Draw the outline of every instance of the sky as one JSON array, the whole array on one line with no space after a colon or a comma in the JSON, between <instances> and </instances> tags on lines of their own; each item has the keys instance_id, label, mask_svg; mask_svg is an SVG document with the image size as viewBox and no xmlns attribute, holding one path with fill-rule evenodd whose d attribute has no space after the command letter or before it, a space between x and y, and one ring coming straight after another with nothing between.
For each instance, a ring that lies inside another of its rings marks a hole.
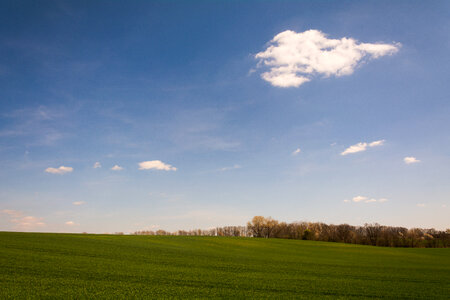
<instances>
[{"instance_id":1,"label":"sky","mask_svg":"<svg viewBox=\"0 0 450 300\"><path fill-rule=\"evenodd\" d=\"M208 228L229 225L243 225L257 214L288 222L304 221L359 225L376 222L384 225L443 229L450 228L450 75L450 25L448 1L49 1L0 1L0 231L81 232L103 233Z\"/></svg>"}]
</instances>

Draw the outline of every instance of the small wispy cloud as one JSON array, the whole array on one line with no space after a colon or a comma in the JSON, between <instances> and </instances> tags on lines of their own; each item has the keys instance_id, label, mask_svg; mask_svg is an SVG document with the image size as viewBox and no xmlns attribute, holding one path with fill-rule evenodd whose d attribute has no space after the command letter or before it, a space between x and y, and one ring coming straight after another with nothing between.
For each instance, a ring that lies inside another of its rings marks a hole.
<instances>
[{"instance_id":1,"label":"small wispy cloud","mask_svg":"<svg viewBox=\"0 0 450 300\"><path fill-rule=\"evenodd\" d=\"M342 152L341 151L341 155L345 155L366 151L368 147L374 147L384 145L385 141L386 140L379 140L368 143L366 142L360 142L347 148Z\"/></svg>"},{"instance_id":2,"label":"small wispy cloud","mask_svg":"<svg viewBox=\"0 0 450 300\"><path fill-rule=\"evenodd\" d=\"M120 171L124 169L118 165L115 165L110 169L114 171Z\"/></svg>"},{"instance_id":3,"label":"small wispy cloud","mask_svg":"<svg viewBox=\"0 0 450 300\"><path fill-rule=\"evenodd\" d=\"M354 197L353 196L352 201L351 201L347 199L343 200L344 203L348 203L352 202L359 203L373 203L377 202L381 203L386 202L389 200L386 198L382 198L378 199L378 200L374 198L371 198L364 196L359 195Z\"/></svg>"},{"instance_id":4,"label":"small wispy cloud","mask_svg":"<svg viewBox=\"0 0 450 300\"><path fill-rule=\"evenodd\" d=\"M341 154L341 155L345 155L353 153L362 152L360 151L365 151L367 147L367 143L361 143L360 141L360 143L353 145L344 150Z\"/></svg>"},{"instance_id":5,"label":"small wispy cloud","mask_svg":"<svg viewBox=\"0 0 450 300\"><path fill-rule=\"evenodd\" d=\"M69 226L73 226L78 225L74 222L72 221L68 221L64 223Z\"/></svg>"},{"instance_id":6,"label":"small wispy cloud","mask_svg":"<svg viewBox=\"0 0 450 300\"><path fill-rule=\"evenodd\" d=\"M17 137L21 136L26 137L29 145L49 146L57 143L57 142L65 137L64 129L67 129L68 115L66 110L54 108L51 109L44 106L40 106L16 110L4 113L0 113L0 116L5 118L6 122L0 131L0 137Z\"/></svg>"},{"instance_id":7,"label":"small wispy cloud","mask_svg":"<svg viewBox=\"0 0 450 300\"><path fill-rule=\"evenodd\" d=\"M296 150L292 152L292 155L295 156L301 153L301 149L299 148L296 149Z\"/></svg>"},{"instance_id":8,"label":"small wispy cloud","mask_svg":"<svg viewBox=\"0 0 450 300\"><path fill-rule=\"evenodd\" d=\"M3 209L2 211L1 209L1 212L11 217L16 218L20 217L24 214L20 211L7 209Z\"/></svg>"},{"instance_id":9,"label":"small wispy cloud","mask_svg":"<svg viewBox=\"0 0 450 300\"><path fill-rule=\"evenodd\" d=\"M422 203L420 203L416 205L418 206L416 207L426 207L426 204Z\"/></svg>"},{"instance_id":10,"label":"small wispy cloud","mask_svg":"<svg viewBox=\"0 0 450 300\"><path fill-rule=\"evenodd\" d=\"M99 168L101 168L101 163L99 162L95 162L93 166L94 169Z\"/></svg>"},{"instance_id":11,"label":"small wispy cloud","mask_svg":"<svg viewBox=\"0 0 450 300\"><path fill-rule=\"evenodd\" d=\"M13 219L11 222L16 224L19 228L24 228L22 229L30 230L45 226L46 225L43 221L43 218L36 217L32 216L24 216L24 217L17 219Z\"/></svg>"},{"instance_id":12,"label":"small wispy cloud","mask_svg":"<svg viewBox=\"0 0 450 300\"><path fill-rule=\"evenodd\" d=\"M371 147L380 146L384 144L385 140L377 140L379 141L374 141L370 143L369 142L369 147Z\"/></svg>"},{"instance_id":13,"label":"small wispy cloud","mask_svg":"<svg viewBox=\"0 0 450 300\"><path fill-rule=\"evenodd\" d=\"M21 211L6 209L4 209L0 211L0 212L9 216L9 221L14 227L17 230L25 231L38 229L46 226L46 225L43 218L32 216L28 216L26 215Z\"/></svg>"},{"instance_id":14,"label":"small wispy cloud","mask_svg":"<svg viewBox=\"0 0 450 300\"><path fill-rule=\"evenodd\" d=\"M373 198L365 200L365 203L370 203L377 202L377 200Z\"/></svg>"},{"instance_id":15,"label":"small wispy cloud","mask_svg":"<svg viewBox=\"0 0 450 300\"><path fill-rule=\"evenodd\" d=\"M418 163L421 161L417 159L416 158L411 156L412 157L406 157L403 159L406 165L407 164L411 164Z\"/></svg>"},{"instance_id":16,"label":"small wispy cloud","mask_svg":"<svg viewBox=\"0 0 450 300\"><path fill-rule=\"evenodd\" d=\"M236 164L235 165L228 167L224 167L218 170L219 171L223 172L226 171L237 169L243 168L240 165Z\"/></svg>"},{"instance_id":17,"label":"small wispy cloud","mask_svg":"<svg viewBox=\"0 0 450 300\"><path fill-rule=\"evenodd\" d=\"M45 168L45 172L53 174L58 174L60 175L72 172L73 170L73 168L72 167L60 166L61 167L57 168L50 167L46 169Z\"/></svg>"},{"instance_id":18,"label":"small wispy cloud","mask_svg":"<svg viewBox=\"0 0 450 300\"><path fill-rule=\"evenodd\" d=\"M365 61L396 53L399 49L401 45L398 43L389 44L377 43L360 43L353 38L329 39L326 34L318 30L309 30L298 33L291 30L287 30L278 34L271 40L270 44L265 51L256 54L255 58L259 60L258 67L267 66L269 70L261 74L262 78L267 81L273 86L285 88L290 87L298 87L304 83L313 79L315 75L321 75L325 77L350 75L358 67Z\"/></svg>"},{"instance_id":19,"label":"small wispy cloud","mask_svg":"<svg viewBox=\"0 0 450 300\"><path fill-rule=\"evenodd\" d=\"M150 169L158 170L171 171L175 171L178 169L177 168L172 166L169 164L163 163L162 161L158 160L154 160L150 161L144 161L139 163L139 170L152 170Z\"/></svg>"},{"instance_id":20,"label":"small wispy cloud","mask_svg":"<svg viewBox=\"0 0 450 300\"><path fill-rule=\"evenodd\" d=\"M75 201L71 203L76 206L78 206L83 205L87 202L83 201Z\"/></svg>"},{"instance_id":21,"label":"small wispy cloud","mask_svg":"<svg viewBox=\"0 0 450 300\"><path fill-rule=\"evenodd\" d=\"M367 197L363 196L356 196L352 198L352 201L355 202L359 202L363 201L367 199Z\"/></svg>"}]
</instances>

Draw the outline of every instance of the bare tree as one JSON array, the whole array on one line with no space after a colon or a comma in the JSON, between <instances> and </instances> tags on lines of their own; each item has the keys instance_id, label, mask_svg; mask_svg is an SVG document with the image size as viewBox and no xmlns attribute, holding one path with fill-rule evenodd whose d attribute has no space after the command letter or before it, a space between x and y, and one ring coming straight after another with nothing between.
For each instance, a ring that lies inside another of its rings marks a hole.
<instances>
[{"instance_id":1,"label":"bare tree","mask_svg":"<svg viewBox=\"0 0 450 300\"><path fill-rule=\"evenodd\" d=\"M253 237L262 237L264 236L265 222L265 218L262 216L255 216L250 223L249 221L247 225L247 226Z\"/></svg>"}]
</instances>

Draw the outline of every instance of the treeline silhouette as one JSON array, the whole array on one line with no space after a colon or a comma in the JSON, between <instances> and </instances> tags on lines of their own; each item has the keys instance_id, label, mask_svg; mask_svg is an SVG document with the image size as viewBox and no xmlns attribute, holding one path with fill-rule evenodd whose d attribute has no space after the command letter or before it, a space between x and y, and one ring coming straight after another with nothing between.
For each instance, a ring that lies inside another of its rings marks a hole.
<instances>
[{"instance_id":1,"label":"treeline silhouette","mask_svg":"<svg viewBox=\"0 0 450 300\"><path fill-rule=\"evenodd\" d=\"M256 216L245 226L231 226L221 227L205 230L198 229L189 231L181 230L174 232L169 232L164 230L150 231L138 231L133 234L140 235L168 235L191 236L221 236L292 239L347 243L367 245L391 247L418 247L435 248L450 247L450 229L443 231L432 229L411 228L384 226L377 223L360 226L354 226L346 224L335 225L316 222L294 222L292 223L280 222L269 217Z\"/></svg>"}]
</instances>

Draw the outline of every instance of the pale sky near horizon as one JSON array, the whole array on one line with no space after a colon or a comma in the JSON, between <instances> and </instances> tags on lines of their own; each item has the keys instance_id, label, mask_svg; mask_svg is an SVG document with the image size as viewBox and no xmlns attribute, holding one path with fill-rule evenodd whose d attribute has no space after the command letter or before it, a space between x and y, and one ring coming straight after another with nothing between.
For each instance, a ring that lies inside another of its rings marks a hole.
<instances>
[{"instance_id":1,"label":"pale sky near horizon","mask_svg":"<svg viewBox=\"0 0 450 300\"><path fill-rule=\"evenodd\" d=\"M103 232L131 232L139 230L212 228L216 226L243 225L255 215L271 216L281 221L312 221L358 225L375 222L385 225L444 229L450 227L450 59L450 2L446 1L240 1L1 1L0 6L0 231Z\"/></svg>"}]
</instances>

